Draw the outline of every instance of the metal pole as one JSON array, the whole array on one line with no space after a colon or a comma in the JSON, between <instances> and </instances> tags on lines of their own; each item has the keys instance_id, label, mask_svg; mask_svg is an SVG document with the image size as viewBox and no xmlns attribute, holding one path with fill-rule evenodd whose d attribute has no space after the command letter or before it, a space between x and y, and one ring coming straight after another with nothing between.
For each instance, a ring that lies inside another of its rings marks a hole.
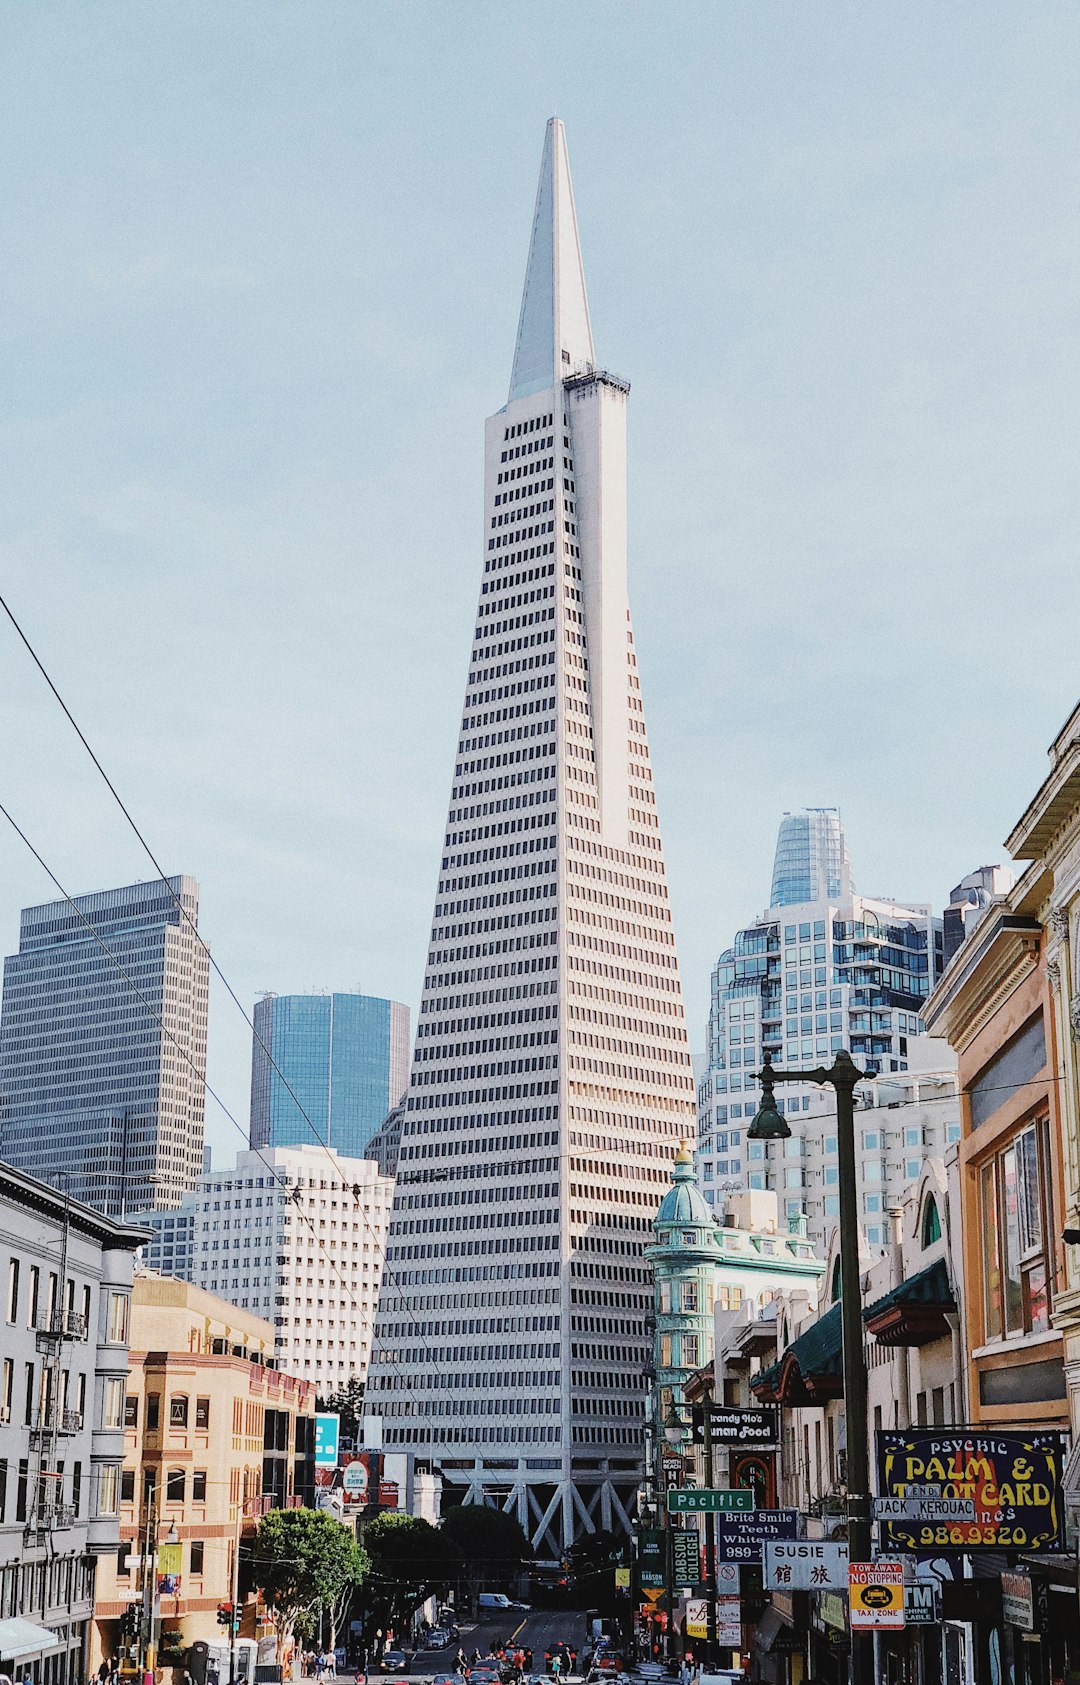
<instances>
[{"instance_id":1,"label":"metal pole","mask_svg":"<svg viewBox=\"0 0 1080 1685\"><path fill-rule=\"evenodd\" d=\"M860 1075L846 1051L838 1051L829 1079L836 1093L837 1109L840 1236L841 1311L847 1454L847 1499L849 1560L854 1563L871 1560L871 1507L869 1471L869 1424L859 1256L859 1230L854 1122L854 1088ZM851 1632L851 1685L874 1685L872 1634Z\"/></svg>"},{"instance_id":2,"label":"metal pole","mask_svg":"<svg viewBox=\"0 0 1080 1685\"><path fill-rule=\"evenodd\" d=\"M715 1516L711 1511L705 1515L706 1595L707 1631L706 1646L708 1663L712 1667L717 1666L717 1594ZM707 1395L703 1402L703 1428L705 1485L708 1490L713 1489L713 1449L711 1425L712 1405Z\"/></svg>"},{"instance_id":3,"label":"metal pole","mask_svg":"<svg viewBox=\"0 0 1080 1685\"><path fill-rule=\"evenodd\" d=\"M236 1677L236 1642L238 1618L238 1598L239 1556L243 1507L243 1502L238 1502L232 1566L231 1583L230 1653L229 1660L229 1685L235 1685ZM244 1483L246 1491L246 1469Z\"/></svg>"},{"instance_id":4,"label":"metal pole","mask_svg":"<svg viewBox=\"0 0 1080 1685\"><path fill-rule=\"evenodd\" d=\"M854 1088L863 1076L845 1049L838 1050L831 1068L819 1067L810 1071L774 1071L768 1053L758 1077L762 1087L762 1101L747 1133L747 1139L776 1140L789 1137L792 1132L775 1106L774 1083L800 1081L832 1085L837 1099L837 1118L840 1236L841 1315L845 1412L847 1440L847 1505L849 1561L869 1561L871 1554L871 1500L869 1486L869 1425L859 1257L859 1223L854 1126ZM851 1633L851 1685L874 1685L873 1647L870 1633Z\"/></svg>"}]
</instances>

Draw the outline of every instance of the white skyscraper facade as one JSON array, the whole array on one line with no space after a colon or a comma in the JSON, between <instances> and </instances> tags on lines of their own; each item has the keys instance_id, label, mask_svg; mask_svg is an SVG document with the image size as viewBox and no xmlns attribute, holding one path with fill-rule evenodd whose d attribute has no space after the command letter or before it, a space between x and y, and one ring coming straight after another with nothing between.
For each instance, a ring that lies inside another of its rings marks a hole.
<instances>
[{"instance_id":1,"label":"white skyscraper facade","mask_svg":"<svg viewBox=\"0 0 1080 1685\"><path fill-rule=\"evenodd\" d=\"M143 1248L142 1261L153 1269L191 1282L241 1308L253 1310L275 1325L275 1355L283 1368L315 1384L322 1395L333 1393L353 1378L366 1379L394 1183L371 1160L345 1158L317 1144L271 1147L239 1152L234 1166L208 1172L177 1210L156 1210L138 1219L154 1230L154 1239Z\"/></svg>"},{"instance_id":2,"label":"white skyscraper facade","mask_svg":"<svg viewBox=\"0 0 1080 1685\"><path fill-rule=\"evenodd\" d=\"M943 970L942 921L927 905L860 896L852 891L850 858L838 812L814 808L781 820L772 881L773 894L784 897L738 934L713 968L706 1069L698 1084L697 1169L703 1193L714 1207L722 1206L724 1195L747 1188L776 1191L782 1218L806 1215L810 1237L823 1248L838 1216L838 1170L831 1090L786 1083L777 1096L793 1134L783 1142L747 1142L744 1135L761 1095L756 1075L767 1052L777 1068L806 1069L829 1063L842 1046L869 1075L940 1070L941 1047L926 1036L920 1008ZM868 1244L884 1244L887 1170L884 1164L863 1213ZM940 1105L941 1135L930 1129L925 1144L926 1154L943 1152L946 1126L956 1115ZM879 1154L871 1146L862 1174L875 1178ZM808 887L811 899L795 899Z\"/></svg>"},{"instance_id":3,"label":"white skyscraper facade","mask_svg":"<svg viewBox=\"0 0 1080 1685\"><path fill-rule=\"evenodd\" d=\"M436 1457L444 1478L504 1504L548 1555L591 1527L627 1528L641 1470L652 1282L642 1255L676 1144L694 1131L694 1091L627 595L626 516L626 382L596 367L562 124L548 124L509 399L487 423L483 576L409 1089L368 1397L370 1411L384 1420L385 1445Z\"/></svg>"}]
</instances>

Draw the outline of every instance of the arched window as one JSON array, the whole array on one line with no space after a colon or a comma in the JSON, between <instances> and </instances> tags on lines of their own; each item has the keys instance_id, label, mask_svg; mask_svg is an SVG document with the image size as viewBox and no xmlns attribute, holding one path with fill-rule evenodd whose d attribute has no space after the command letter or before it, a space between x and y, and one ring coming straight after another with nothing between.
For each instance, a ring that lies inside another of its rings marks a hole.
<instances>
[{"instance_id":1,"label":"arched window","mask_svg":"<svg viewBox=\"0 0 1080 1685\"><path fill-rule=\"evenodd\" d=\"M184 1468L171 1468L167 1471L166 1482L166 1501L183 1504L185 1500L186 1478Z\"/></svg>"},{"instance_id":2,"label":"arched window","mask_svg":"<svg viewBox=\"0 0 1080 1685\"><path fill-rule=\"evenodd\" d=\"M830 1299L833 1304L841 1299L841 1266L839 1256L834 1262L831 1280Z\"/></svg>"},{"instance_id":3,"label":"arched window","mask_svg":"<svg viewBox=\"0 0 1080 1685\"><path fill-rule=\"evenodd\" d=\"M922 1247L925 1249L941 1238L942 1231L939 1212L935 1197L931 1194L927 1198L924 1206L922 1226Z\"/></svg>"}]
</instances>

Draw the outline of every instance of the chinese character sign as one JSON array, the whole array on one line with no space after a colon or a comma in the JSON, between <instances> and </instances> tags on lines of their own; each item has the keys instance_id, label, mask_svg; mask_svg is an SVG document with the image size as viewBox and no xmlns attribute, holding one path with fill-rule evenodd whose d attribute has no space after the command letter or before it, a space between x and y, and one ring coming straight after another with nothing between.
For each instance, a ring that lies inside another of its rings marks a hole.
<instances>
[{"instance_id":1,"label":"chinese character sign","mask_svg":"<svg viewBox=\"0 0 1080 1685\"><path fill-rule=\"evenodd\" d=\"M1067 1437L1060 1430L1031 1430L1027 1432L944 1429L936 1431L886 1431L878 1434L879 1488L882 1495L926 1504L927 1516L892 1520L883 1526L882 1548L905 1551L980 1550L1052 1551L1061 1548L1063 1521L1061 1484ZM943 1500L965 1500L974 1504L971 1519L937 1519Z\"/></svg>"}]
</instances>

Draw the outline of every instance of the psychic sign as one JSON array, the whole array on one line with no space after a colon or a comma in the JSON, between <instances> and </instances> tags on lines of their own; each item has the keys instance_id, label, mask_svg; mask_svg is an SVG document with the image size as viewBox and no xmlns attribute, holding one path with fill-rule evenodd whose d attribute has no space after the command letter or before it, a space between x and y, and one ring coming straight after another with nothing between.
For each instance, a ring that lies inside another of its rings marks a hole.
<instances>
[{"instance_id":1,"label":"psychic sign","mask_svg":"<svg viewBox=\"0 0 1080 1685\"><path fill-rule=\"evenodd\" d=\"M904 1499L901 1512L883 1505L877 1510L882 1519L882 1551L937 1552L981 1550L1047 1552L1063 1549L1062 1472L1067 1449L1066 1435L1058 1430L1001 1431L944 1427L937 1430L883 1431L878 1434L879 1492L882 1500Z\"/></svg>"}]
</instances>

